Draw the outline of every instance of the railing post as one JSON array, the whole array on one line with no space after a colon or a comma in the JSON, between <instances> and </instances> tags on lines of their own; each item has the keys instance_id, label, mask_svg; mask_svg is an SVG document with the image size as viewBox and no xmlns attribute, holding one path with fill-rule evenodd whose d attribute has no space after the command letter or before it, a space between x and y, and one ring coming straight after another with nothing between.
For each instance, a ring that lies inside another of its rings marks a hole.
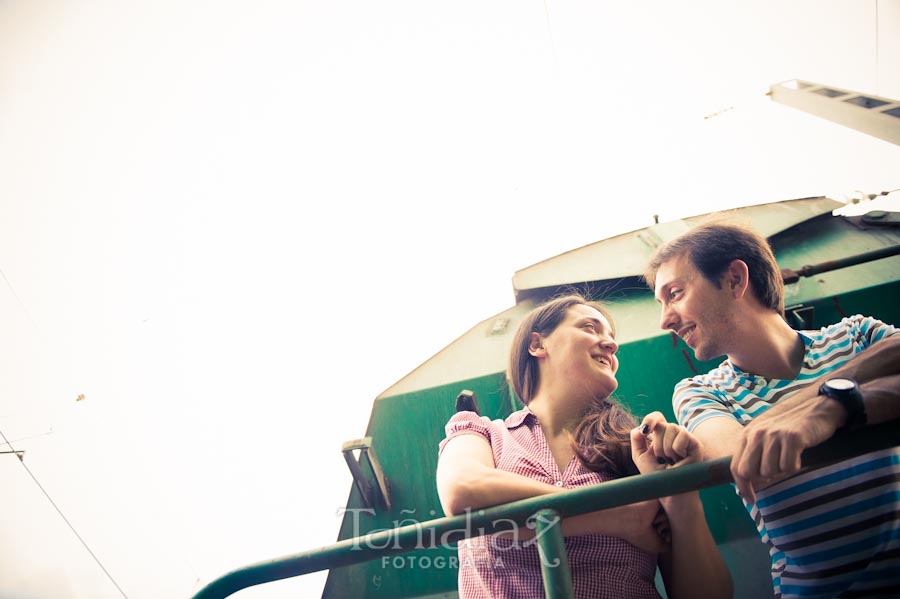
<instances>
[{"instance_id":1,"label":"railing post","mask_svg":"<svg viewBox=\"0 0 900 599\"><path fill-rule=\"evenodd\" d=\"M570 599L574 596L573 588L562 529L561 517L556 511L549 509L543 509L534 514L535 530L541 564L542 577L545 590L546 599Z\"/></svg>"}]
</instances>

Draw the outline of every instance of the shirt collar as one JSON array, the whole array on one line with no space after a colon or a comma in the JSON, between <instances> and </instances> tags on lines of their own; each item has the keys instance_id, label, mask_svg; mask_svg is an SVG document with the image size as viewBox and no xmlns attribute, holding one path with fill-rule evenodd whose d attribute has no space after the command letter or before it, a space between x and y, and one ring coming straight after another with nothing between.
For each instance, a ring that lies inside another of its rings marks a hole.
<instances>
[{"instance_id":1,"label":"shirt collar","mask_svg":"<svg viewBox=\"0 0 900 599\"><path fill-rule=\"evenodd\" d=\"M521 425L530 417L536 420L536 417L526 405L524 408L511 414L504 421L507 428L511 430Z\"/></svg>"},{"instance_id":2,"label":"shirt collar","mask_svg":"<svg viewBox=\"0 0 900 599\"><path fill-rule=\"evenodd\" d=\"M813 345L814 339L804 331L796 331L802 340L803 340L804 344L807 349Z\"/></svg>"}]
</instances>

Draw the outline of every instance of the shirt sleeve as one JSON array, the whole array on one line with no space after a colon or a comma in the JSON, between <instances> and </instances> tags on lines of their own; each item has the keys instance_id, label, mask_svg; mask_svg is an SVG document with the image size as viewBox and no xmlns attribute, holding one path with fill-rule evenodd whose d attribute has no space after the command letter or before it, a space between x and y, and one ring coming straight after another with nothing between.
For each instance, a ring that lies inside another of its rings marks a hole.
<instances>
[{"instance_id":1,"label":"shirt sleeve","mask_svg":"<svg viewBox=\"0 0 900 599\"><path fill-rule=\"evenodd\" d=\"M866 347L883 339L900 335L900 329L875 318L856 314L846 319L854 330L858 332L858 337L864 340Z\"/></svg>"},{"instance_id":2,"label":"shirt sleeve","mask_svg":"<svg viewBox=\"0 0 900 599\"><path fill-rule=\"evenodd\" d=\"M673 393L673 410L679 424L691 432L701 423L711 418L726 417L739 421L730 410L725 400L721 398L705 384L695 379L684 379L675 386Z\"/></svg>"},{"instance_id":3,"label":"shirt sleeve","mask_svg":"<svg viewBox=\"0 0 900 599\"><path fill-rule=\"evenodd\" d=\"M486 417L479 417L476 413L469 411L463 411L455 413L445 426L445 438L439 443L439 455L450 440L458 436L469 434L480 435L490 444L490 429L489 431L490 420Z\"/></svg>"}]
</instances>

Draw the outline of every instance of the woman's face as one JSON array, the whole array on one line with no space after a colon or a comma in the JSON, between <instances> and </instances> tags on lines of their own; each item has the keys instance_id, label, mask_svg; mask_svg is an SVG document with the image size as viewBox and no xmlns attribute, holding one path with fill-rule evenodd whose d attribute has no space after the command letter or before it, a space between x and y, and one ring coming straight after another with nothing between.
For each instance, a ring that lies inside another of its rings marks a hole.
<instances>
[{"instance_id":1,"label":"woman's face","mask_svg":"<svg viewBox=\"0 0 900 599\"><path fill-rule=\"evenodd\" d=\"M542 383L555 385L564 384L577 385L592 396L608 396L614 392L618 385L615 375L618 369L617 345L613 337L612 328L604 315L595 308L580 303L568 308L565 318L553 332L543 338L542 342L547 354L546 368L542 371Z\"/></svg>"}]
</instances>

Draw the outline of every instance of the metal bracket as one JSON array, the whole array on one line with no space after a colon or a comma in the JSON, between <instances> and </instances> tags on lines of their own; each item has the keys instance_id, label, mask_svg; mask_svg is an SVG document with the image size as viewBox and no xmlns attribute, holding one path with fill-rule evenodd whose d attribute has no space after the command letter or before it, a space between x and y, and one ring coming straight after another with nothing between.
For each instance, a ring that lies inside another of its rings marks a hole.
<instances>
[{"instance_id":1,"label":"metal bracket","mask_svg":"<svg viewBox=\"0 0 900 599\"><path fill-rule=\"evenodd\" d=\"M789 325L796 330L808 330L814 328L814 306L805 306L801 304L785 307L785 315Z\"/></svg>"},{"instance_id":2,"label":"metal bracket","mask_svg":"<svg viewBox=\"0 0 900 599\"><path fill-rule=\"evenodd\" d=\"M342 447L342 452L351 474L367 508L373 508L380 507L386 509L391 509L390 497L387 484L381 468L372 448L372 438L367 436L362 438L345 442ZM359 458L353 453L359 450Z\"/></svg>"},{"instance_id":3,"label":"metal bracket","mask_svg":"<svg viewBox=\"0 0 900 599\"><path fill-rule=\"evenodd\" d=\"M457 412L464 411L470 411L480 416L481 414L477 399L475 392L464 389L461 390L456 399L455 408Z\"/></svg>"}]
</instances>

